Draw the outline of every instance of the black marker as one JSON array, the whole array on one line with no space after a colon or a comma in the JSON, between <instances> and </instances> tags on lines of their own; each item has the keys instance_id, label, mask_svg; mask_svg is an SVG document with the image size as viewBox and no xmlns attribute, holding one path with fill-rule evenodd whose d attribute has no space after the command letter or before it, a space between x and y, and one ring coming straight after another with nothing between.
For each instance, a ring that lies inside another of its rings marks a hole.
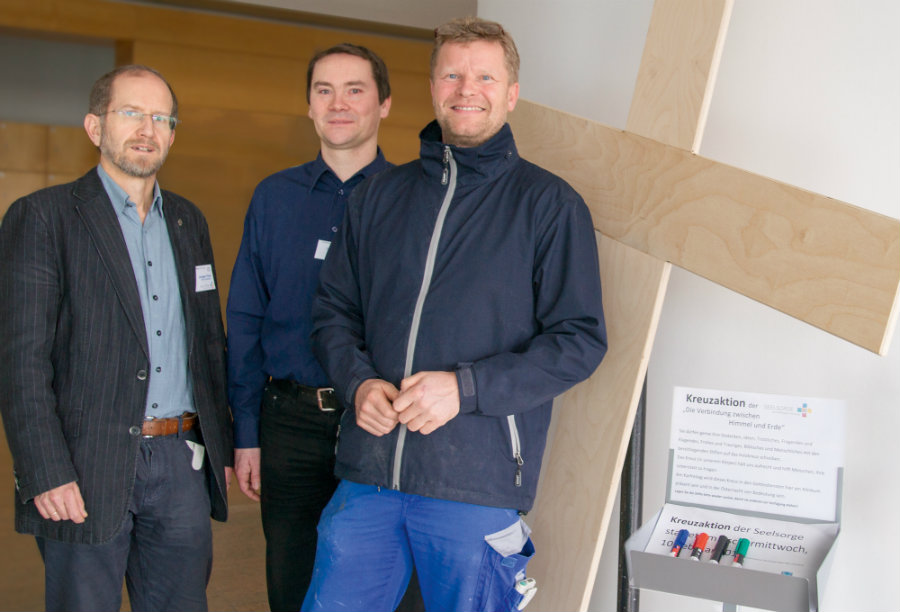
<instances>
[{"instance_id":1,"label":"black marker","mask_svg":"<svg viewBox=\"0 0 900 612\"><path fill-rule=\"evenodd\" d=\"M720 535L718 538L710 557L709 562L718 564L721 558L726 552L730 540L728 536L724 535Z\"/></svg>"}]
</instances>

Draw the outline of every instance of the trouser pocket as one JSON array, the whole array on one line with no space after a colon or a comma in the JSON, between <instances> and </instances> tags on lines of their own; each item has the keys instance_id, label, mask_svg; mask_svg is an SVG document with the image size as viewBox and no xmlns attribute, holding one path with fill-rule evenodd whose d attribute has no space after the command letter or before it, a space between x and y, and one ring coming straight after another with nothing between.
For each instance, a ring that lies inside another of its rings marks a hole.
<instances>
[{"instance_id":1,"label":"trouser pocket","mask_svg":"<svg viewBox=\"0 0 900 612\"><path fill-rule=\"evenodd\" d=\"M479 577L479 590L483 596L478 609L487 612L515 612L524 608L536 590L535 580L526 578L526 567L535 551L533 543L529 536L531 530L520 519L517 523L502 531L486 536L487 545Z\"/></svg>"}]
</instances>

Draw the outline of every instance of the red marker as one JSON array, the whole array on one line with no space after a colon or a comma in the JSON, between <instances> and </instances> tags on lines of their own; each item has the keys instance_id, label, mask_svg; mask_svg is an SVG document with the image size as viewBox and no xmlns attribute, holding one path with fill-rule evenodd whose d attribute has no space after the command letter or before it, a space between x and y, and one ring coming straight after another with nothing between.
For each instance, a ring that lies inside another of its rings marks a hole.
<instances>
[{"instance_id":1,"label":"red marker","mask_svg":"<svg viewBox=\"0 0 900 612\"><path fill-rule=\"evenodd\" d=\"M699 561L704 551L708 541L708 534L704 533L699 533L695 538L692 548L691 557L692 560Z\"/></svg>"}]
</instances>

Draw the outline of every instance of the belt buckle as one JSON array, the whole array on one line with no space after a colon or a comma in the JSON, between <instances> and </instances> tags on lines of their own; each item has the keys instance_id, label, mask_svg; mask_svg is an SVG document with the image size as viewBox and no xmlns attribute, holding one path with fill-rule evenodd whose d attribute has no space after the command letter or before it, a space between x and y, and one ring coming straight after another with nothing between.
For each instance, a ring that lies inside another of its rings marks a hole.
<instances>
[{"instance_id":1,"label":"belt buckle","mask_svg":"<svg viewBox=\"0 0 900 612\"><path fill-rule=\"evenodd\" d=\"M148 423L157 420L157 419L151 416L145 416L143 420L144 423ZM151 439L159 436L154 434L146 435L142 434L142 438L145 439Z\"/></svg>"},{"instance_id":2,"label":"belt buckle","mask_svg":"<svg viewBox=\"0 0 900 612\"><path fill-rule=\"evenodd\" d=\"M333 386L326 388L316 388L316 394L318 407L321 412L333 412L337 409L332 405L326 406L324 402L326 395L331 395L333 398L334 390Z\"/></svg>"}]
</instances>

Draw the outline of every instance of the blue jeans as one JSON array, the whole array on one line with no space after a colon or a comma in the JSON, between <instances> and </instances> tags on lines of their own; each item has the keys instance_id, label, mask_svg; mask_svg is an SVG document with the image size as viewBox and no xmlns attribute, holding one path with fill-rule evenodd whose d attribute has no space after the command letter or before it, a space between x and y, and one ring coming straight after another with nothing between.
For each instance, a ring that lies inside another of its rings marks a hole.
<instances>
[{"instance_id":1,"label":"blue jeans","mask_svg":"<svg viewBox=\"0 0 900 612\"><path fill-rule=\"evenodd\" d=\"M524 578L526 564L534 551L526 527L515 510L488 507L423 497L343 480L323 513L319 526L319 540L313 579L302 608L303 612L343 610L365 612L393 611L399 603L414 565L417 572L426 611L513 611L522 597L515 590L516 581Z\"/></svg>"},{"instance_id":2,"label":"blue jeans","mask_svg":"<svg viewBox=\"0 0 900 612\"><path fill-rule=\"evenodd\" d=\"M197 442L196 431L142 440L137 461L134 491L120 531L112 540L98 545L65 543L44 538L36 538L45 564L45 610L92 611L120 610L123 578L126 584L132 611L203 611L207 610L206 589L212 567L212 538L210 520L210 503L204 466L196 470L192 466L193 452L185 441Z\"/></svg>"}]
</instances>

